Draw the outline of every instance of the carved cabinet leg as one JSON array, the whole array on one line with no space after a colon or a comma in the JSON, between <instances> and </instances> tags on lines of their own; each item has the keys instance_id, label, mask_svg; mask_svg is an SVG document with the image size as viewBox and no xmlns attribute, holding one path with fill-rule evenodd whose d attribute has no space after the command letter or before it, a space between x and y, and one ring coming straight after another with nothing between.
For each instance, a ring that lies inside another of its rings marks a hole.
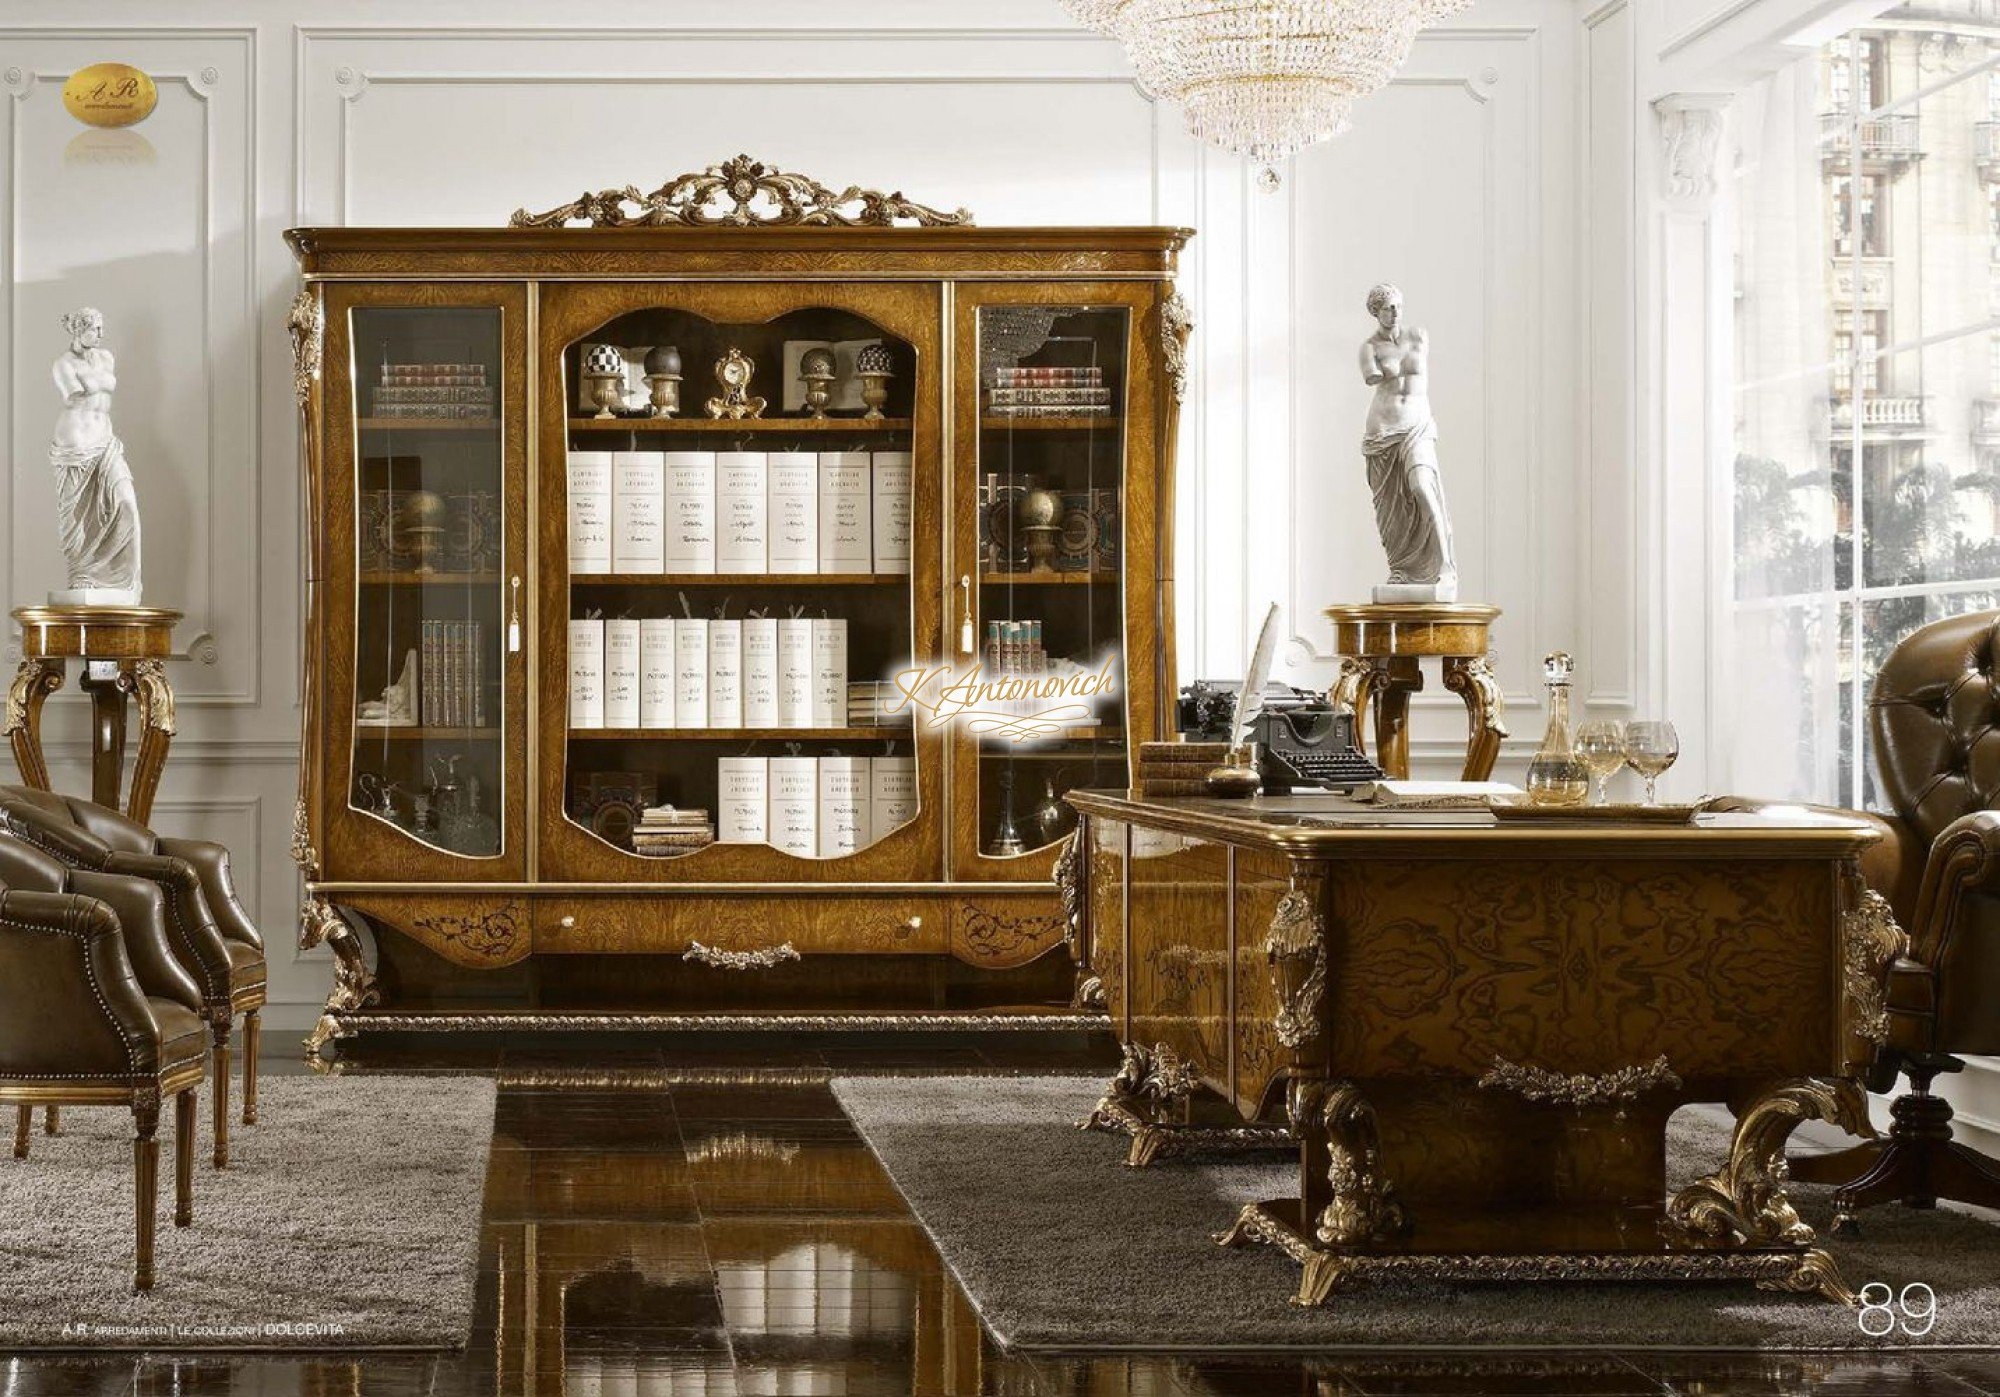
<instances>
[{"instance_id":1,"label":"carved cabinet leg","mask_svg":"<svg viewBox=\"0 0 2000 1397\"><path fill-rule=\"evenodd\" d=\"M310 897L301 909L300 948L308 951L323 944L334 954L334 980L321 1016L305 1041L307 1062L318 1064L325 1044L347 1034L340 1017L379 1001L380 994L373 975L367 965L359 938L338 911L322 896Z\"/></svg>"}]
</instances>

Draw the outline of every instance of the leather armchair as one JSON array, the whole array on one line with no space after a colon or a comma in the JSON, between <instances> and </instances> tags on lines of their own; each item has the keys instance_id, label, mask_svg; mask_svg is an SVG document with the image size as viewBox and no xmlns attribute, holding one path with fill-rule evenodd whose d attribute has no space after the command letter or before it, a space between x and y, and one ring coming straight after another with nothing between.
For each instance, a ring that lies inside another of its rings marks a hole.
<instances>
[{"instance_id":1,"label":"leather armchair","mask_svg":"<svg viewBox=\"0 0 2000 1397\"><path fill-rule=\"evenodd\" d=\"M1888 1091L1901 1073L1913 1089L1892 1102L1889 1137L1834 1154L1792 1161L1793 1177L1836 1185L1837 1216L1897 1198L1910 1207L1931 1207L1941 1198L2000 1208L2000 1165L1952 1139L1952 1108L1929 1090L1936 1075L1962 1069L1960 1054L2000 1054L2000 779L2000 612L1949 617L1914 631L1891 653L1877 677L1868 708L1879 786L1891 813L1877 819L1885 833L1862 870L1869 884L1886 897L1909 936L1908 952L1891 963L1886 990L1887 1034L1867 1081L1871 1090Z\"/></svg>"},{"instance_id":2,"label":"leather armchair","mask_svg":"<svg viewBox=\"0 0 2000 1397\"><path fill-rule=\"evenodd\" d=\"M212 1037L215 1061L213 1110L214 1166L222 1169L228 1163L230 1041L235 1016L244 1017L244 1079L242 1117L245 1124L255 1124L259 1025L267 994L267 970L262 938L233 890L227 849L208 841L164 838L114 810L85 800L20 786L0 786L0 828L74 869L132 875L156 883L165 898L169 942L177 959L199 988Z\"/></svg>"},{"instance_id":3,"label":"leather armchair","mask_svg":"<svg viewBox=\"0 0 2000 1397\"><path fill-rule=\"evenodd\" d=\"M136 1290L153 1288L159 1114L164 1099L175 1102L176 1226L192 1223L192 1168L197 1092L205 1067L209 1036L201 1016L203 997L168 945L166 902L156 884L131 876L70 869L53 857L0 833L0 1102L16 1106L15 1159L28 1156L33 1109L39 1104L127 1104L134 1118Z\"/></svg>"}]
</instances>

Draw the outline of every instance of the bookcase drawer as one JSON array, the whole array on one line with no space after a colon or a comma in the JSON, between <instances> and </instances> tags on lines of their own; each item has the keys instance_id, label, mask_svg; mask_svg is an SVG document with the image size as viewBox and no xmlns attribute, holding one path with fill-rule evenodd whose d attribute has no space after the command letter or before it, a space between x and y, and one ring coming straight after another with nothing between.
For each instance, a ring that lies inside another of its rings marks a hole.
<instances>
[{"instance_id":1,"label":"bookcase drawer","mask_svg":"<svg viewBox=\"0 0 2000 1397\"><path fill-rule=\"evenodd\" d=\"M937 954L947 950L947 906L942 900L905 896L869 897L679 896L671 893L639 897L612 895L538 899L535 920L535 948L548 953L684 953L695 941L712 950L730 952L768 951L788 944L800 954Z\"/></svg>"}]
</instances>

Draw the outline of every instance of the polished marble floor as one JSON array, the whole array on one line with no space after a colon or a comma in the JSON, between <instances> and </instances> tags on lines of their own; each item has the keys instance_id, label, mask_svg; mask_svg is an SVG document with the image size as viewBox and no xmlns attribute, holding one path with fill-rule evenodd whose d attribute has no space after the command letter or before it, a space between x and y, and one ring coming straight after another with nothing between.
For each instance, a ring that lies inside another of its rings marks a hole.
<instances>
[{"instance_id":1,"label":"polished marble floor","mask_svg":"<svg viewBox=\"0 0 2000 1397\"><path fill-rule=\"evenodd\" d=\"M1624 1353L1386 1354L1273 1359L1254 1355L1010 1357L995 1347L897 1193L840 1112L825 1083L832 1071L1066 1071L1115 1065L1111 1042L1064 1035L927 1035L906 1039L778 1036L369 1046L355 1069L497 1073L502 1084L486 1199L474 1333L464 1354L410 1356L25 1358L0 1354L0 1394L298 1394L302 1397L493 1394L497 1397L715 1397L743 1393L907 1397L936 1393L1157 1397L1388 1394L1848 1394L1860 1396L2000 1394L2000 1352L1886 1356ZM269 1071L298 1070L295 1037L266 1035ZM328 1257L329 1284L338 1285L338 1257Z\"/></svg>"}]
</instances>

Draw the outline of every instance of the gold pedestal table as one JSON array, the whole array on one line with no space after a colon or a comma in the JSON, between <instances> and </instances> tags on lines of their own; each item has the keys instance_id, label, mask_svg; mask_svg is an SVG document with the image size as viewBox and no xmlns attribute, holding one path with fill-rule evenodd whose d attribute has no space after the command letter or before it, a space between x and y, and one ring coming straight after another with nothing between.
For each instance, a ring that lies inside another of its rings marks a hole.
<instances>
[{"instance_id":1,"label":"gold pedestal table","mask_svg":"<svg viewBox=\"0 0 2000 1397\"><path fill-rule=\"evenodd\" d=\"M11 613L23 630L23 657L8 694L3 729L8 738L23 783L47 791L51 784L41 741L41 711L48 696L62 686L68 659L85 661L80 685L92 702L92 800L118 809L127 729L127 699L136 697L142 727L126 815L146 824L175 729L175 699L162 662L171 655L172 628L183 617L180 611L149 607L49 605L18 607Z\"/></svg>"},{"instance_id":2,"label":"gold pedestal table","mask_svg":"<svg viewBox=\"0 0 2000 1397\"><path fill-rule=\"evenodd\" d=\"M1508 732L1503 719L1504 699L1488 658L1488 630L1501 611L1495 606L1466 603L1378 603L1328 606L1323 612L1333 624L1340 669L1330 695L1334 707L1354 715L1357 745L1364 745L1364 720L1372 702L1377 763L1394 779L1409 778L1407 723L1410 697L1424 687L1420 659L1441 659L1445 687L1461 696L1468 713L1468 738L1462 780L1487 780Z\"/></svg>"}]
</instances>

